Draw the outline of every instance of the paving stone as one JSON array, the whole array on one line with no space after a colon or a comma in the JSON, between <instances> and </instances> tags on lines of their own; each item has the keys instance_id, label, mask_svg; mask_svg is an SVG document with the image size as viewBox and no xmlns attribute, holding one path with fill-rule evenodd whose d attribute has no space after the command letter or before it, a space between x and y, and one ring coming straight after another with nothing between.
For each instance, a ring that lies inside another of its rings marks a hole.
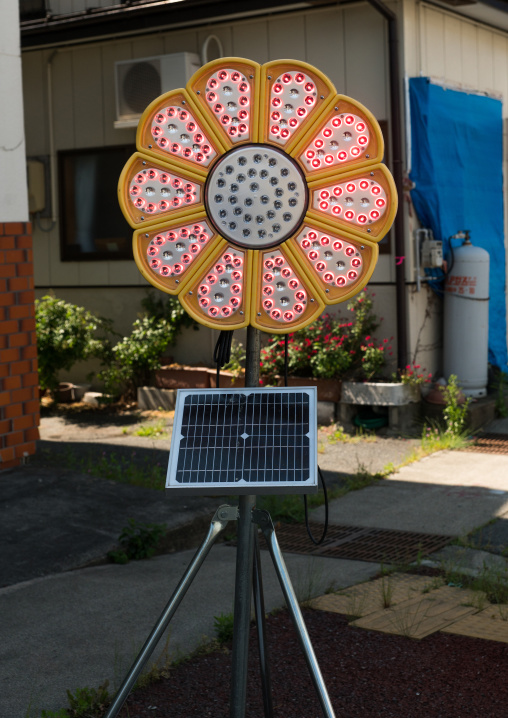
<instances>
[{"instance_id":1,"label":"paving stone","mask_svg":"<svg viewBox=\"0 0 508 718\"><path fill-rule=\"evenodd\" d=\"M442 629L477 610L471 606L464 606L464 593L459 589L446 586L431 592L398 604L392 608L382 610L359 619L351 624L358 627L420 639Z\"/></svg>"},{"instance_id":2,"label":"paving stone","mask_svg":"<svg viewBox=\"0 0 508 718\"><path fill-rule=\"evenodd\" d=\"M508 643L508 605L503 605L490 605L482 611L472 615L469 615L443 629L443 632Z\"/></svg>"}]
</instances>

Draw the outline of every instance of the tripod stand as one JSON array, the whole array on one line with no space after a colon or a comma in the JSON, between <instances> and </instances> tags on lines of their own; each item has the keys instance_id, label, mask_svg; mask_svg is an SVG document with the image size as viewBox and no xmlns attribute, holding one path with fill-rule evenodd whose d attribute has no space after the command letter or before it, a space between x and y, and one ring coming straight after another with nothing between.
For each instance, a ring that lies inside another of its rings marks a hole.
<instances>
[{"instance_id":1,"label":"tripod stand","mask_svg":"<svg viewBox=\"0 0 508 718\"><path fill-rule=\"evenodd\" d=\"M116 718L135 682L170 622L178 607L213 545L230 520L242 519L237 506L222 505L218 508L212 519L207 535L195 555L125 678L107 713L105 718ZM250 515L250 523L246 529L252 532L252 523L257 524L263 533L273 562L276 573L298 636L323 713L326 718L336 718L312 646L303 618L277 539L271 517L267 511L252 508ZM264 639L264 612L260 568L258 550L254 551L254 590L256 621L260 638L261 667L265 713L268 718L272 715L269 681ZM232 695L231 710L232 718L245 715L245 696L243 696L243 706L235 707L235 703L239 704L239 699ZM248 649L248 640L242 640L241 633L239 639L246 657ZM235 660L239 658L233 654L233 675L235 672ZM247 609L250 619L250 592ZM237 664L237 672L243 670Z\"/></svg>"}]
</instances>

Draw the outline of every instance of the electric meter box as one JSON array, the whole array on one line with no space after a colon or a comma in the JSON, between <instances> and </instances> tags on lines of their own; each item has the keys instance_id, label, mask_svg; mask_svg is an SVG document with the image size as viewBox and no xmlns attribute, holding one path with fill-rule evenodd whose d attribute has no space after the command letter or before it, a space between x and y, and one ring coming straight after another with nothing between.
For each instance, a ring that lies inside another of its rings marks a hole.
<instances>
[{"instance_id":1,"label":"electric meter box","mask_svg":"<svg viewBox=\"0 0 508 718\"><path fill-rule=\"evenodd\" d=\"M442 241L433 239L426 238L422 244L422 259L421 263L423 268L440 268L443 264L443 250Z\"/></svg>"}]
</instances>

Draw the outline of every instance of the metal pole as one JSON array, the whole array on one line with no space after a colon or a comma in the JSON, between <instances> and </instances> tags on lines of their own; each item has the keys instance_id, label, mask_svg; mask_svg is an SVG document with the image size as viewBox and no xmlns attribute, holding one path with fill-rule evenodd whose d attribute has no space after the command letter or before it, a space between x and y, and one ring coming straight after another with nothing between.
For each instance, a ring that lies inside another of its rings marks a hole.
<instances>
[{"instance_id":1,"label":"metal pole","mask_svg":"<svg viewBox=\"0 0 508 718\"><path fill-rule=\"evenodd\" d=\"M195 555L165 608L124 680L107 713L105 718L116 718L136 680L162 636L175 612L215 541L219 535L224 529L229 521L237 519L237 508L225 505L218 508L211 522L208 533Z\"/></svg>"},{"instance_id":2,"label":"metal pole","mask_svg":"<svg viewBox=\"0 0 508 718\"><path fill-rule=\"evenodd\" d=\"M252 523L252 511L255 506L255 495L250 495L239 496L239 508L235 587L233 644L231 690L230 718L245 718L249 637L251 606L254 538L254 527ZM257 387L259 383L260 341L259 330L248 325L247 331L245 387Z\"/></svg>"},{"instance_id":3,"label":"metal pole","mask_svg":"<svg viewBox=\"0 0 508 718\"><path fill-rule=\"evenodd\" d=\"M259 542L257 531L255 531L254 538L254 560L253 583L254 608L255 612L259 649L260 670L261 674L263 701L265 718L273 718L273 709L271 689L271 679L266 640L266 631L265 612Z\"/></svg>"},{"instance_id":4,"label":"metal pole","mask_svg":"<svg viewBox=\"0 0 508 718\"><path fill-rule=\"evenodd\" d=\"M257 509L253 513L253 519L261 528L267 542L274 566L290 613L297 632L299 642L304 654L309 670L325 718L335 718L335 714L319 667L291 581L277 540L271 517L267 511Z\"/></svg>"}]
</instances>

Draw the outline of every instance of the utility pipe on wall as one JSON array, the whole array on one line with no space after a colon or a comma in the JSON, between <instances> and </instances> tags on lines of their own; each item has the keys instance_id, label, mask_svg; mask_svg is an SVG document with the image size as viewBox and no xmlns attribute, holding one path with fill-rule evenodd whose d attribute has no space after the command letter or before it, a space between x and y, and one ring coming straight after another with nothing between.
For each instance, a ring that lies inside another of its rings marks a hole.
<instances>
[{"instance_id":1,"label":"utility pipe on wall","mask_svg":"<svg viewBox=\"0 0 508 718\"><path fill-rule=\"evenodd\" d=\"M395 254L398 260L396 264L396 316L397 338L397 356L398 368L403 369L407 363L407 313L405 283L405 265L404 260L405 252L404 219L402 208L403 188L403 173L401 111L402 106L400 84L399 55L398 25L397 16L381 0L368 0L369 4L386 19L388 24L390 98L391 136L393 175L399 198L399 209L394 220L395 248Z\"/></svg>"}]
</instances>

